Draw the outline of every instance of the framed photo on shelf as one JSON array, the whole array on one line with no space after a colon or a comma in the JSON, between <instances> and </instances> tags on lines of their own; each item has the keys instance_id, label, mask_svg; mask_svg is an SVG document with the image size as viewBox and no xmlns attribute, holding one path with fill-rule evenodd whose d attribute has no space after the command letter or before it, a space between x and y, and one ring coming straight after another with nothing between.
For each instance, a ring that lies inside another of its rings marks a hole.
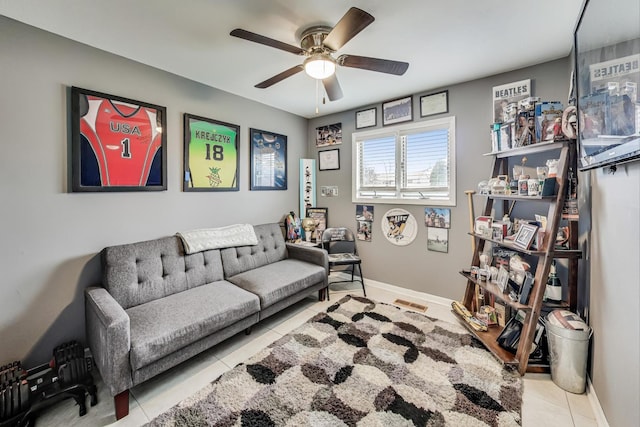
<instances>
[{"instance_id":1,"label":"framed photo on shelf","mask_svg":"<svg viewBox=\"0 0 640 427\"><path fill-rule=\"evenodd\" d=\"M342 144L342 123L336 123L329 125L323 126L316 128L316 147L323 147L335 145Z\"/></svg>"},{"instance_id":2,"label":"framed photo on shelf","mask_svg":"<svg viewBox=\"0 0 640 427\"><path fill-rule=\"evenodd\" d=\"M514 246L524 250L529 249L536 235L538 227L534 225L522 223L520 226L514 240Z\"/></svg>"},{"instance_id":3,"label":"framed photo on shelf","mask_svg":"<svg viewBox=\"0 0 640 427\"><path fill-rule=\"evenodd\" d=\"M73 192L162 191L167 189L167 172L166 107L80 88L71 87L71 137L72 141L71 174L71 188Z\"/></svg>"},{"instance_id":4,"label":"framed photo on shelf","mask_svg":"<svg viewBox=\"0 0 640 427\"><path fill-rule=\"evenodd\" d=\"M360 129L364 128L373 127L377 125L377 108L373 107L368 109L362 110L356 112L356 129Z\"/></svg>"},{"instance_id":5,"label":"framed photo on shelf","mask_svg":"<svg viewBox=\"0 0 640 427\"><path fill-rule=\"evenodd\" d=\"M319 166L319 171L332 170L340 170L340 149L332 149L330 150L324 150L318 152Z\"/></svg>"},{"instance_id":6,"label":"framed photo on shelf","mask_svg":"<svg viewBox=\"0 0 640 427\"><path fill-rule=\"evenodd\" d=\"M448 111L448 89L437 93L426 95L420 97L420 116L425 117L438 114L447 113Z\"/></svg>"},{"instance_id":7,"label":"framed photo on shelf","mask_svg":"<svg viewBox=\"0 0 640 427\"><path fill-rule=\"evenodd\" d=\"M507 289L507 287L509 279L509 272L504 266L500 265L497 278L496 283L500 290L504 293Z\"/></svg>"},{"instance_id":8,"label":"framed photo on shelf","mask_svg":"<svg viewBox=\"0 0 640 427\"><path fill-rule=\"evenodd\" d=\"M492 228L493 218L489 216L480 216L476 217L474 227L474 234L481 236L491 238L492 234Z\"/></svg>"},{"instance_id":9,"label":"framed photo on shelf","mask_svg":"<svg viewBox=\"0 0 640 427\"><path fill-rule=\"evenodd\" d=\"M240 126L185 113L184 118L184 174L183 191L239 191L239 179L238 174L239 166L238 139L240 132Z\"/></svg>"},{"instance_id":10,"label":"framed photo on shelf","mask_svg":"<svg viewBox=\"0 0 640 427\"><path fill-rule=\"evenodd\" d=\"M312 239L317 242L321 241L322 234L328 226L328 208L320 207L307 207L305 216L314 220L314 229Z\"/></svg>"},{"instance_id":11,"label":"framed photo on shelf","mask_svg":"<svg viewBox=\"0 0 640 427\"><path fill-rule=\"evenodd\" d=\"M383 126L404 122L413 120L412 104L413 96L408 96L406 97L397 99L386 102L382 104L382 108Z\"/></svg>"},{"instance_id":12,"label":"framed photo on shelf","mask_svg":"<svg viewBox=\"0 0 640 427\"><path fill-rule=\"evenodd\" d=\"M250 128L250 190L287 190L287 136L271 132Z\"/></svg>"}]
</instances>

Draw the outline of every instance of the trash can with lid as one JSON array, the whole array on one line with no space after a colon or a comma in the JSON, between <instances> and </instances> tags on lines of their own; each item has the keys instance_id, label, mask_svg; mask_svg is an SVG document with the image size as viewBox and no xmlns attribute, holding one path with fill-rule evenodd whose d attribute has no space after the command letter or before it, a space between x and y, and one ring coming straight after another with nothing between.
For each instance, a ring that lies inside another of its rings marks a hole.
<instances>
[{"instance_id":1,"label":"trash can with lid","mask_svg":"<svg viewBox=\"0 0 640 427\"><path fill-rule=\"evenodd\" d=\"M592 333L591 328L575 313L565 310L553 310L546 318L546 324L550 363L551 377L553 382L564 390L578 394L584 393L586 384L586 370L589 340Z\"/></svg>"}]
</instances>

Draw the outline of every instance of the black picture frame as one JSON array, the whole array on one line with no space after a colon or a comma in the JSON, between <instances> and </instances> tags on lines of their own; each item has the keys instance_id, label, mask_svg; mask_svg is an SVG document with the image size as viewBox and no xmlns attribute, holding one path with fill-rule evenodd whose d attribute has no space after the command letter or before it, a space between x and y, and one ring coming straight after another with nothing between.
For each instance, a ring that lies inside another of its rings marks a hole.
<instances>
[{"instance_id":1,"label":"black picture frame","mask_svg":"<svg viewBox=\"0 0 640 427\"><path fill-rule=\"evenodd\" d=\"M273 132L250 128L250 190L287 190L287 136Z\"/></svg>"},{"instance_id":2,"label":"black picture frame","mask_svg":"<svg viewBox=\"0 0 640 427\"><path fill-rule=\"evenodd\" d=\"M240 126L196 115L184 113L184 163L183 192L239 191L239 146Z\"/></svg>"},{"instance_id":3,"label":"black picture frame","mask_svg":"<svg viewBox=\"0 0 640 427\"><path fill-rule=\"evenodd\" d=\"M333 170L340 170L340 149L331 149L329 150L318 151L318 163L320 171Z\"/></svg>"},{"instance_id":4,"label":"black picture frame","mask_svg":"<svg viewBox=\"0 0 640 427\"><path fill-rule=\"evenodd\" d=\"M77 87L71 87L71 192L118 192L141 191L163 191L167 189L167 172L166 107Z\"/></svg>"},{"instance_id":5,"label":"black picture frame","mask_svg":"<svg viewBox=\"0 0 640 427\"><path fill-rule=\"evenodd\" d=\"M400 98L399 98L382 103L382 124L385 126L401 123L413 120L413 96L412 95Z\"/></svg>"},{"instance_id":6,"label":"black picture frame","mask_svg":"<svg viewBox=\"0 0 640 427\"><path fill-rule=\"evenodd\" d=\"M319 148L337 145L342 144L342 122L328 125L321 126L316 128L316 147Z\"/></svg>"},{"instance_id":7,"label":"black picture frame","mask_svg":"<svg viewBox=\"0 0 640 427\"><path fill-rule=\"evenodd\" d=\"M424 117L447 113L448 113L449 109L448 96L448 90L438 92L421 96L420 99L420 117Z\"/></svg>"},{"instance_id":8,"label":"black picture frame","mask_svg":"<svg viewBox=\"0 0 640 427\"><path fill-rule=\"evenodd\" d=\"M373 107L355 112L355 125L356 129L361 129L366 128L373 127L377 126L377 107Z\"/></svg>"}]
</instances>

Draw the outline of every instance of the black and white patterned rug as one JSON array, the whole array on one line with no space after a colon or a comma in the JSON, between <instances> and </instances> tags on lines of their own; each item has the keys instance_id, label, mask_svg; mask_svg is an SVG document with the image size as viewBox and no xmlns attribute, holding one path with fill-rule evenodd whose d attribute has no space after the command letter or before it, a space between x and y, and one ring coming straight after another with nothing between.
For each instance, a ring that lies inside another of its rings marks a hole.
<instances>
[{"instance_id":1,"label":"black and white patterned rug","mask_svg":"<svg viewBox=\"0 0 640 427\"><path fill-rule=\"evenodd\" d=\"M505 368L461 326L361 297L346 296L293 331L226 373L201 390L151 421L150 426L512 426L521 425L522 381L517 371Z\"/></svg>"}]
</instances>

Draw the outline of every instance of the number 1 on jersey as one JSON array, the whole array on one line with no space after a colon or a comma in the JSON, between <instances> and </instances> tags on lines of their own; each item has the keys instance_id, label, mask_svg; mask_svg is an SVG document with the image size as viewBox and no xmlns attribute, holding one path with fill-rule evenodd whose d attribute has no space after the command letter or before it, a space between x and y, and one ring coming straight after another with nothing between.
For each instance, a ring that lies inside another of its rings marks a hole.
<instances>
[{"instance_id":1,"label":"number 1 on jersey","mask_svg":"<svg viewBox=\"0 0 640 427\"><path fill-rule=\"evenodd\" d=\"M131 158L130 145L130 138L126 138L121 141L122 147L121 157L124 158Z\"/></svg>"}]
</instances>

